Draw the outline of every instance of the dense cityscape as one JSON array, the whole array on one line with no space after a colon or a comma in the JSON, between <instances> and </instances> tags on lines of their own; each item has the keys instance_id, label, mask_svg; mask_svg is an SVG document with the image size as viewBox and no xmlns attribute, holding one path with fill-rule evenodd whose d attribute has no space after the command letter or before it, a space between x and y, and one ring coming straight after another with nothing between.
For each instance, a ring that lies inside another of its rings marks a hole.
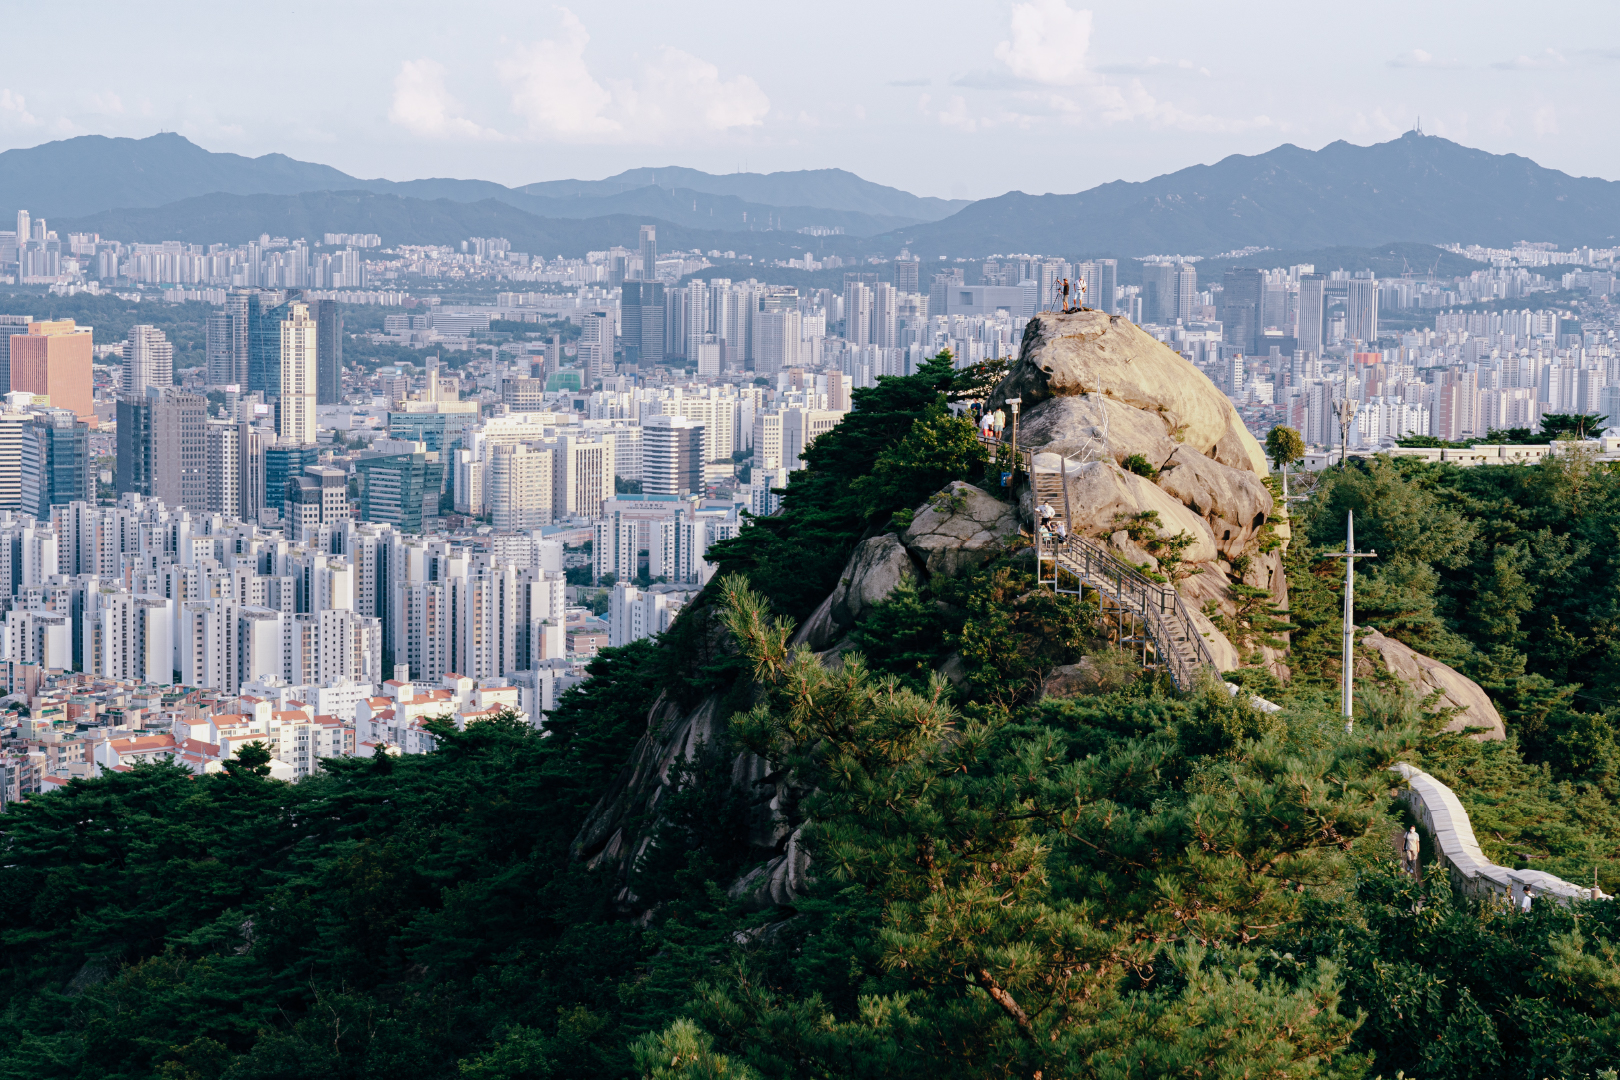
<instances>
[{"instance_id":1,"label":"dense cityscape","mask_svg":"<svg viewBox=\"0 0 1620 1080\"><path fill-rule=\"evenodd\" d=\"M5 799L158 755L216 771L243 740L270 739L279 777L308 776L316 756L432 749L420 720L453 712L458 723L506 703L537 726L599 649L657 635L714 574L706 550L774 509L804 450L849 413L853 393L948 349L959 369L1016 357L1028 320L1063 300L1128 318L1208 374L1260 438L1279 423L1300 431L1317 465L1331 461L1344 434L1352 451L1387 450L1413 435L1451 442L1537 428L1544 413L1620 416L1620 357L1615 342L1613 249L1452 247L1479 268L1452 279L1413 270L1394 278L1303 264L1263 270L1265 251L1226 253L1250 264L1200 282L1198 257L1144 257L1123 286L1118 262L1019 255L923 262L905 251L842 272L842 289L771 284L772 266L745 281L702 276L711 259L735 263L736 251L660 252L656 225L642 226L637 243L566 260L512 251L508 240L474 237L455 248L389 247L375 233L263 238L242 246L130 243L56 231L19 210L14 231L0 232L0 282L48 287L47 297L115 294L139 311L189 302L207 305L203 364L178 370L163 330L137 322L121 343L94 345L94 327L0 314L0 440L0 554L10 568L1 656L10 692L28 696L35 719L10 731ZM418 363L344 363L360 343L409 349ZM489 303L444 302L434 287L451 281L489 296ZM345 325L370 308L381 323L356 334ZM827 269L810 256L781 265Z\"/></svg>"}]
</instances>

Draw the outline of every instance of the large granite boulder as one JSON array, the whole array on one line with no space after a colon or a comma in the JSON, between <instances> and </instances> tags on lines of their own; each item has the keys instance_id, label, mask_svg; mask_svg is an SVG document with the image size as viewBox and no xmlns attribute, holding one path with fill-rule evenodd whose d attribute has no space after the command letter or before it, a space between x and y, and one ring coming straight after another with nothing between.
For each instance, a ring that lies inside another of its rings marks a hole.
<instances>
[{"instance_id":1,"label":"large granite boulder","mask_svg":"<svg viewBox=\"0 0 1620 1080\"><path fill-rule=\"evenodd\" d=\"M902 582L916 580L918 572L905 547L894 534L885 534L862 541L857 547L831 596L830 616L843 626L853 626L870 607L885 600Z\"/></svg>"},{"instance_id":2,"label":"large granite boulder","mask_svg":"<svg viewBox=\"0 0 1620 1080\"><path fill-rule=\"evenodd\" d=\"M1090 535L1108 535L1120 530L1114 515L1157 511L1160 535L1172 536L1185 531L1195 541L1181 556L1186 563L1203 563L1217 558L1217 550L1213 534L1205 521L1151 481L1120 468L1111 461L1093 461L1069 467L1066 472L1069 510L1074 516L1069 528ZM1057 455L1039 454L1035 458L1036 469L1058 469L1061 463Z\"/></svg>"},{"instance_id":3,"label":"large granite boulder","mask_svg":"<svg viewBox=\"0 0 1620 1080\"><path fill-rule=\"evenodd\" d=\"M1006 377L989 395L990 401L1021 396L1026 408L1053 397L1075 396L1095 392L1162 418L1169 437L1225 465L1265 476L1268 466L1261 445L1244 427L1233 404L1192 364L1125 318L1087 309L1073 314L1042 313L1026 325L1020 358Z\"/></svg>"},{"instance_id":4,"label":"large granite boulder","mask_svg":"<svg viewBox=\"0 0 1620 1080\"><path fill-rule=\"evenodd\" d=\"M1009 540L1019 533L1016 509L971 484L954 481L919 509L901 539L907 549L933 574L955 575L984 563L1000 552Z\"/></svg>"},{"instance_id":5,"label":"large granite boulder","mask_svg":"<svg viewBox=\"0 0 1620 1080\"><path fill-rule=\"evenodd\" d=\"M1441 692L1435 707L1460 709L1443 731L1458 732L1470 727L1487 729L1472 736L1482 742L1505 739L1505 727L1501 717L1488 696L1478 684L1445 664L1417 652L1401 642L1372 629L1356 639L1359 644L1372 650L1378 655L1387 671L1408 685L1421 697L1427 697L1436 691Z\"/></svg>"},{"instance_id":6,"label":"large granite boulder","mask_svg":"<svg viewBox=\"0 0 1620 1080\"><path fill-rule=\"evenodd\" d=\"M1243 555L1273 510L1273 498L1261 478L1248 471L1225 466L1186 446L1179 446L1157 467L1161 470L1156 484L1206 521L1222 554L1230 560Z\"/></svg>"},{"instance_id":7,"label":"large granite boulder","mask_svg":"<svg viewBox=\"0 0 1620 1080\"><path fill-rule=\"evenodd\" d=\"M1019 446L1062 455L1077 461L1108 459L1121 463L1132 454L1140 454L1157 467L1182 445L1170 437L1170 430L1161 414L1140 410L1096 391L1080 395L1051 397L1025 410L1019 421Z\"/></svg>"}]
</instances>

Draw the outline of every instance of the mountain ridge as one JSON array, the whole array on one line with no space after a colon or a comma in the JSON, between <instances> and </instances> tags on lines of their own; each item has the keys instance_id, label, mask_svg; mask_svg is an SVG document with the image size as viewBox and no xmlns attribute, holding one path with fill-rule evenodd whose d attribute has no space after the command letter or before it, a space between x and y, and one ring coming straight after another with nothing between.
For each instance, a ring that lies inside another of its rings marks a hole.
<instances>
[{"instance_id":1,"label":"mountain ridge","mask_svg":"<svg viewBox=\"0 0 1620 1080\"><path fill-rule=\"evenodd\" d=\"M1211 165L1195 165L1143 181L1113 181L1077 193L1036 195L1016 191L976 202L946 220L895 232L891 241L923 254L976 255L1051 250L1054 235L1069 240L1063 251L1134 256L1155 253L1211 254L1251 245L1291 249L1377 245L1393 235L1424 243L1471 242L1501 246L1520 240L1548 240L1560 243L1601 243L1620 234L1620 183L1547 169L1518 154L1497 155L1415 132L1367 148L1339 140L1315 152L1287 143L1259 155L1230 155Z\"/></svg>"},{"instance_id":2,"label":"mountain ridge","mask_svg":"<svg viewBox=\"0 0 1620 1080\"><path fill-rule=\"evenodd\" d=\"M946 216L967 203L918 196L835 169L719 176L688 168L634 169L600 181L576 180L544 181L513 189L491 181L439 177L405 181L355 177L332 167L272 153L255 158L206 150L177 133L167 132L140 139L88 135L0 152L0 210L25 209L44 217L78 217L119 208L150 208L210 193L290 195L327 190L358 190L469 202L495 198L544 216L559 209L552 203L561 198L601 199L622 196L639 188L679 188L704 195L733 198L763 208L838 211L877 219L855 225L867 233ZM679 186L668 182L672 173L682 180ZM556 214L560 216L603 216L598 214Z\"/></svg>"}]
</instances>

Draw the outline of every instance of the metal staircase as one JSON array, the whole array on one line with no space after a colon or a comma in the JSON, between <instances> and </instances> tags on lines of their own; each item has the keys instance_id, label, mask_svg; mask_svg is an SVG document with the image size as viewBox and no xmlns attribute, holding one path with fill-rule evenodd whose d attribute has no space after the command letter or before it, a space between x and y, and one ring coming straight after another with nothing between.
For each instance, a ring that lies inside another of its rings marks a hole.
<instances>
[{"instance_id":1,"label":"metal staircase","mask_svg":"<svg viewBox=\"0 0 1620 1080\"><path fill-rule=\"evenodd\" d=\"M1033 507L1049 505L1054 509L1053 524L1062 521L1066 535L1060 540L1055 531L1043 541L1037 532L1039 581L1057 592L1080 596L1089 590L1096 595L1103 616L1114 622L1121 646L1139 650L1143 666L1165 670L1180 691L1193 690L1205 670L1219 679L1219 672L1209 648L1174 585L1154 581L1097 542L1074 533L1067 477L1069 459L1059 456L1060 468L1036 468L1031 451L1013 449L998 440L984 439L993 452L1012 456L1012 467L1030 477Z\"/></svg>"}]
</instances>

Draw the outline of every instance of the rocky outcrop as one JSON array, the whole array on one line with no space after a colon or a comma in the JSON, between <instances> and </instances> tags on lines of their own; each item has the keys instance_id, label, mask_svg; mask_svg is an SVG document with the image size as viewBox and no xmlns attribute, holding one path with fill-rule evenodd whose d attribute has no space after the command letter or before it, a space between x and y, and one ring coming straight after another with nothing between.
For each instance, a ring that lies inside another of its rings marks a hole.
<instances>
[{"instance_id":1,"label":"rocky outcrop","mask_svg":"<svg viewBox=\"0 0 1620 1080\"><path fill-rule=\"evenodd\" d=\"M1423 699L1438 691L1440 695L1435 704L1436 709L1458 709L1443 731L1459 732L1471 727L1486 729L1472 736L1482 742L1505 739L1505 726L1493 703L1478 684L1445 664L1417 652L1403 643L1372 630L1357 638L1358 644L1375 651L1388 672L1413 689Z\"/></svg>"},{"instance_id":2,"label":"rocky outcrop","mask_svg":"<svg viewBox=\"0 0 1620 1080\"><path fill-rule=\"evenodd\" d=\"M805 895L813 881L810 872L810 856L800 843L801 826L788 836L786 851L742 876L728 889L728 897L750 910L762 910L777 906L789 906Z\"/></svg>"},{"instance_id":3,"label":"rocky outcrop","mask_svg":"<svg viewBox=\"0 0 1620 1080\"><path fill-rule=\"evenodd\" d=\"M900 538L905 546L930 574L956 575L988 561L1003 550L1009 540L1019 533L1017 513L1014 507L995 498L974 485L955 480L920 509Z\"/></svg>"},{"instance_id":4,"label":"rocky outcrop","mask_svg":"<svg viewBox=\"0 0 1620 1080\"><path fill-rule=\"evenodd\" d=\"M870 607L885 600L902 582L916 580L918 573L905 547L894 534L884 534L866 540L858 545L830 599L830 616L842 625L853 626Z\"/></svg>"},{"instance_id":5,"label":"rocky outcrop","mask_svg":"<svg viewBox=\"0 0 1620 1080\"><path fill-rule=\"evenodd\" d=\"M1264 475L1268 466L1261 446L1244 427L1232 403L1192 364L1125 318L1087 309L1073 314L1042 313L1027 324L1019 361L989 396L992 401L1021 396L1026 408L1052 398L1097 393L1162 419L1168 436L1226 466Z\"/></svg>"},{"instance_id":6,"label":"rocky outcrop","mask_svg":"<svg viewBox=\"0 0 1620 1080\"><path fill-rule=\"evenodd\" d=\"M1179 446L1162 462L1156 463L1160 471L1156 484L1208 523L1217 547L1228 560L1238 558L1248 551L1273 509L1273 498L1260 477L1248 471L1226 467L1185 446Z\"/></svg>"}]
</instances>

